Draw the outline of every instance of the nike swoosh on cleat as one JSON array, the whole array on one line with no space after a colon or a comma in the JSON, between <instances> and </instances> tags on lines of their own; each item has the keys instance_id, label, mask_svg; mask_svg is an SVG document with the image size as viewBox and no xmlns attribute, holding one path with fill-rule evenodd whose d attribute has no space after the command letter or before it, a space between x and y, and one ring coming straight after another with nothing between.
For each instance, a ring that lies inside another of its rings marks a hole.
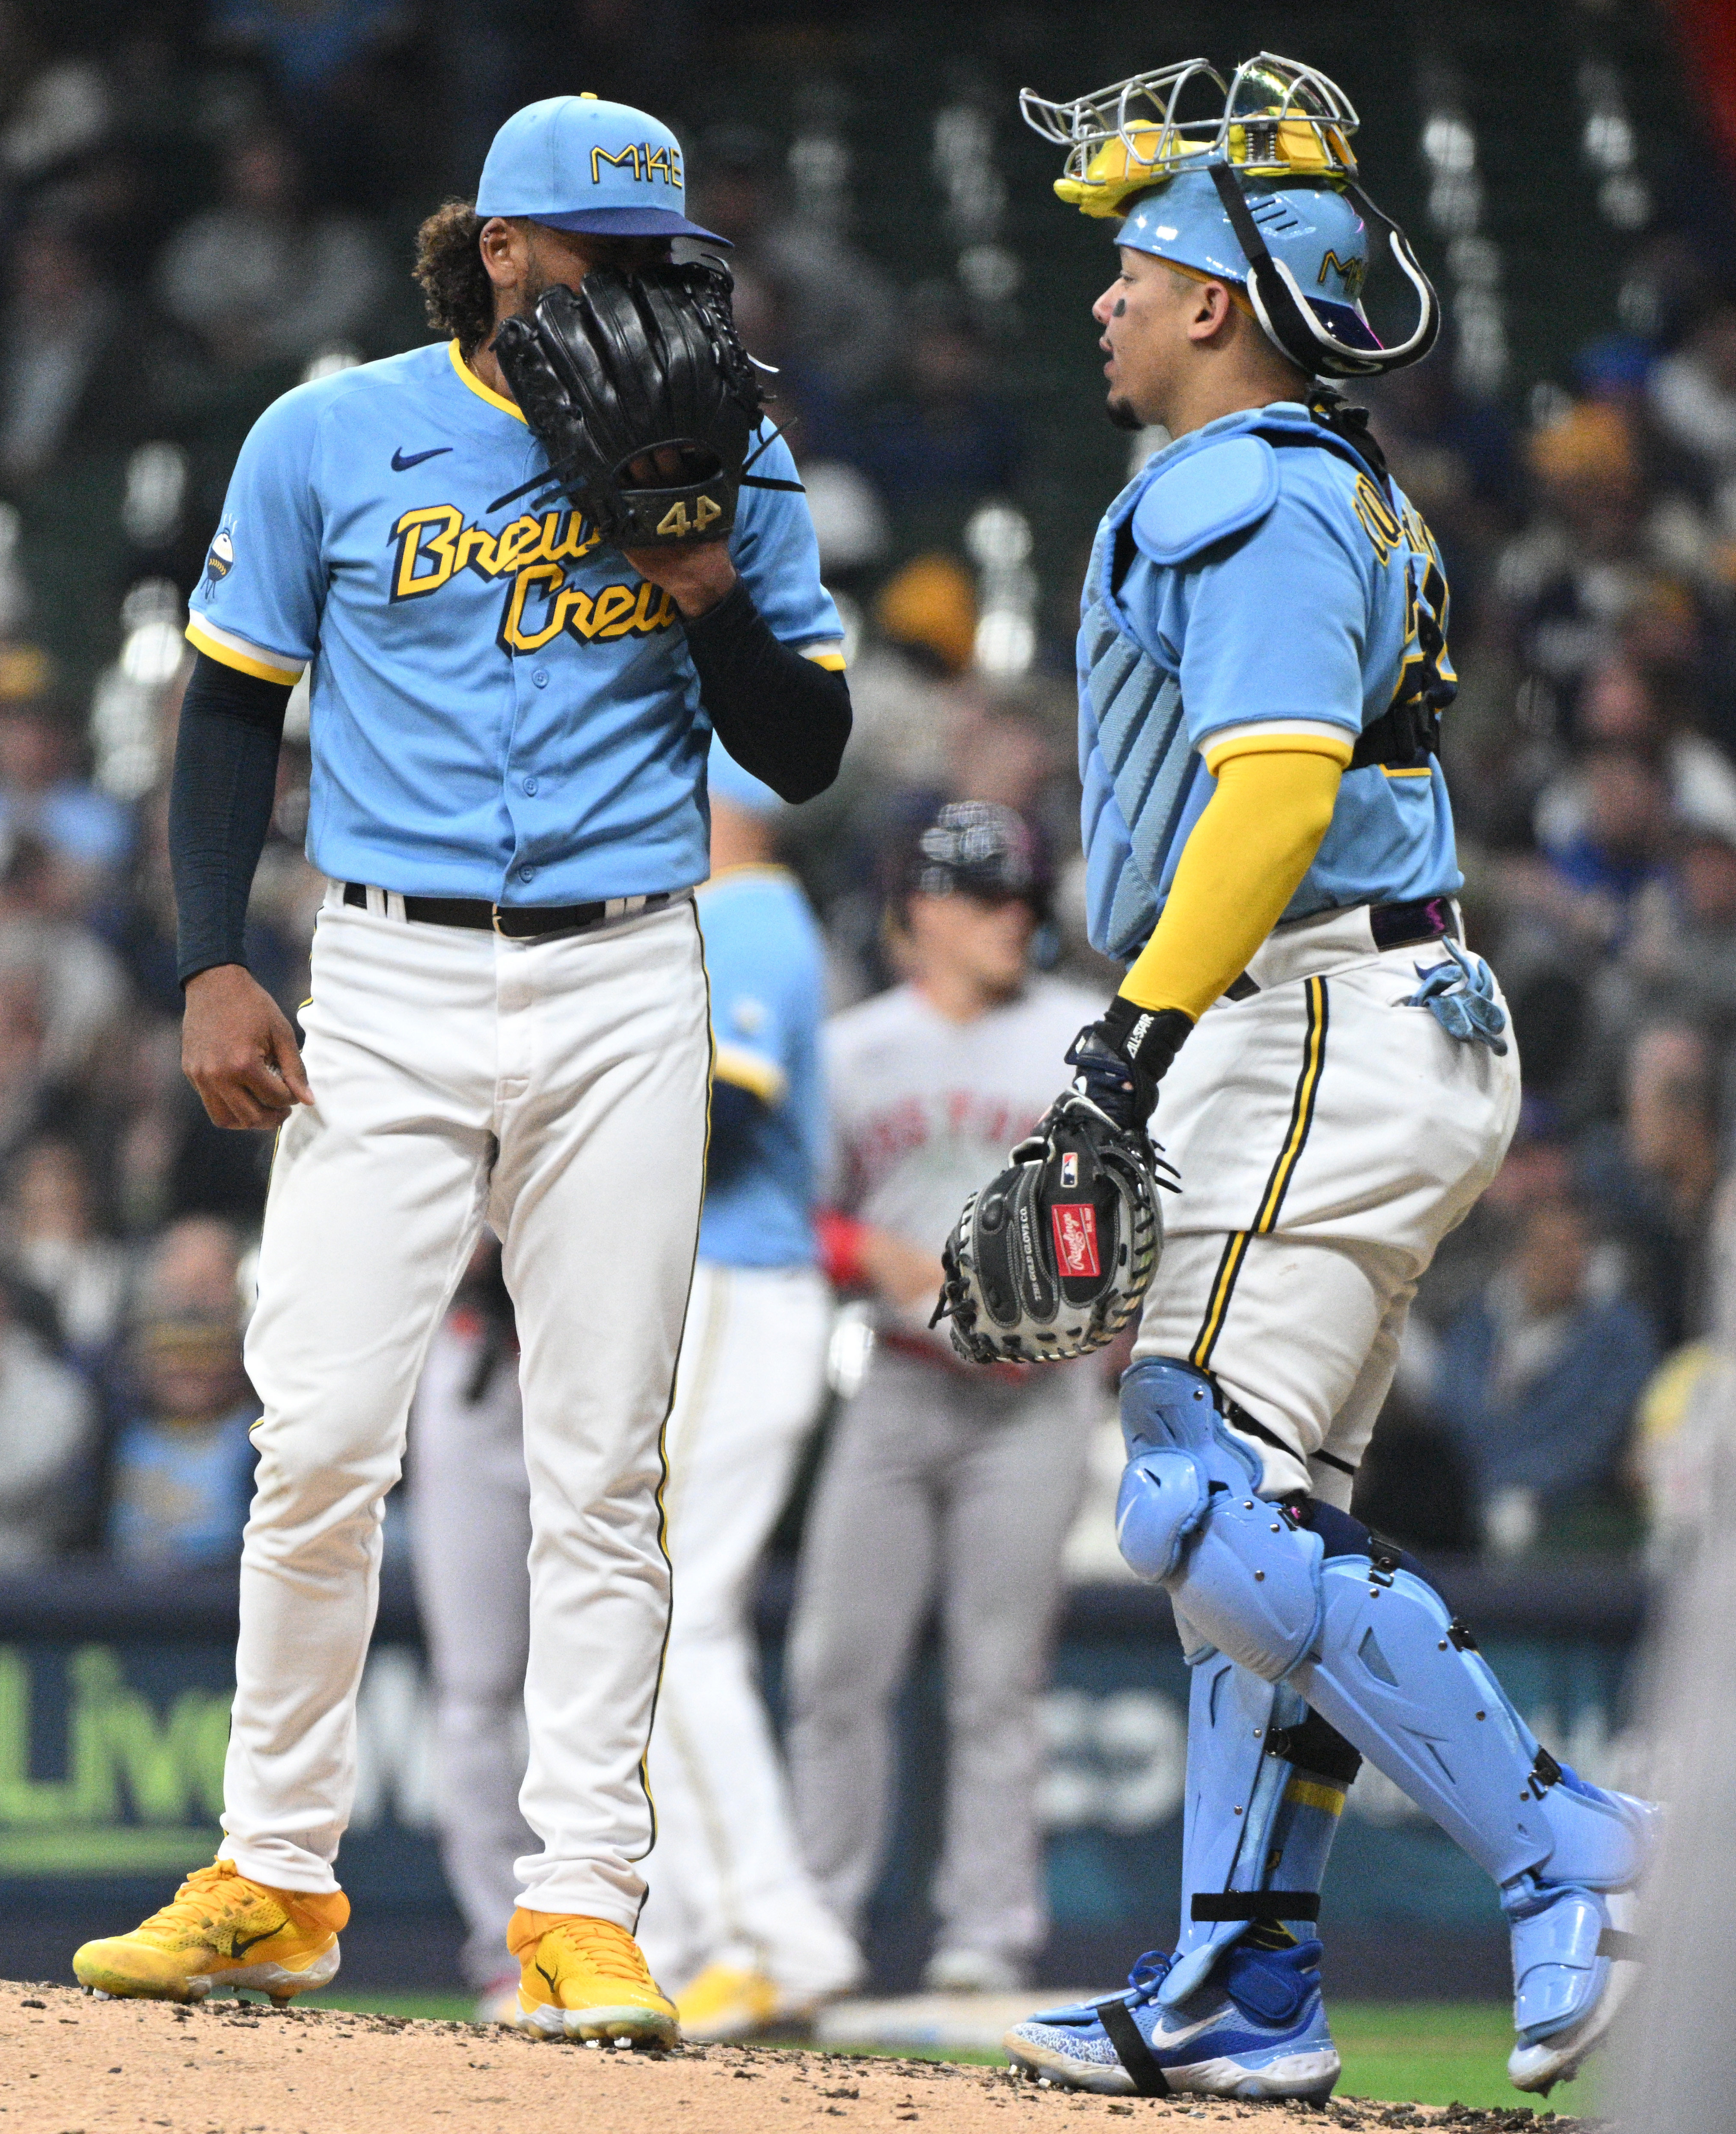
<instances>
[{"instance_id":1,"label":"nike swoosh on cleat","mask_svg":"<svg viewBox=\"0 0 1736 2134\"><path fill-rule=\"evenodd\" d=\"M437 447L405 456L400 447L394 451L390 464L394 471L404 471L430 458L452 451L452 447Z\"/></svg>"},{"instance_id":2,"label":"nike swoosh on cleat","mask_svg":"<svg viewBox=\"0 0 1736 2134\"><path fill-rule=\"evenodd\" d=\"M231 1961L239 1963L247 1952L259 1943L273 1937L280 1929L275 1927L244 1939L238 1935L232 1936L229 1954Z\"/></svg>"}]
</instances>

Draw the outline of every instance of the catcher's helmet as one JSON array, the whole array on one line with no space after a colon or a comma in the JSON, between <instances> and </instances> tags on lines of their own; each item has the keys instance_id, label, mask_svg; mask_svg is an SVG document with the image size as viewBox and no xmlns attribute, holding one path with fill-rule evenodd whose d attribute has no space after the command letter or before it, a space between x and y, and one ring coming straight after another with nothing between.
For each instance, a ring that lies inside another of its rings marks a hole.
<instances>
[{"instance_id":1,"label":"catcher's helmet","mask_svg":"<svg viewBox=\"0 0 1736 2134\"><path fill-rule=\"evenodd\" d=\"M1421 360L1439 336L1439 303L1402 232L1361 191L1349 139L1360 123L1344 92L1319 71L1265 51L1237 68L1229 82L1202 59L1133 76L1066 104L1021 92L1021 112L1036 131L1069 148L1057 195L1091 217L1123 216L1119 243L1244 287L1259 323L1275 347L1310 375L1375 375ZM1411 334L1396 346L1383 348L1361 309L1371 222L1385 232L1391 256L1417 294L1419 316ZM1182 116L1184 92L1211 107L1196 117Z\"/></svg>"},{"instance_id":2,"label":"catcher's helmet","mask_svg":"<svg viewBox=\"0 0 1736 2134\"><path fill-rule=\"evenodd\" d=\"M1023 899L1041 920L1047 916L1051 884L1046 854L1033 828L1017 810L997 802L955 801L946 804L908 833L895 854L893 891L901 898L912 893L941 896L960 893L989 899Z\"/></svg>"}]
</instances>

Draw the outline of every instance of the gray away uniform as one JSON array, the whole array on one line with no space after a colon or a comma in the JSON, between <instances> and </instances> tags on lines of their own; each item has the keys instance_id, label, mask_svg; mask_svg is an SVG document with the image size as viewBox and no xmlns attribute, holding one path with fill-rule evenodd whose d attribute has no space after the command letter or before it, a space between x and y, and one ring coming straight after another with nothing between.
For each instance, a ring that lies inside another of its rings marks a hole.
<instances>
[{"instance_id":1,"label":"gray away uniform","mask_svg":"<svg viewBox=\"0 0 1736 2134\"><path fill-rule=\"evenodd\" d=\"M933 1900L941 1920L938 1953L980 1956L1017 1972L1042 1939L1046 1922L1034 1798L1042 1758L1036 1712L1058 1595L1060 1552L1079 1499L1090 1422L1106 1396L1090 1362L989 1371L958 1364L943 1337L922 1331L926 1310L902 1317L886 1307L863 1387L843 1414L817 1486L804 1542L790 1655L791 1769L805 1862L845 1924L858 1932L887 1842L896 1699L931 1606L937 1610L944 1638L949 1745L945 1843ZM965 1198L996 1171L1056 1094L1063 1051L1100 1003L1080 988L1038 978L1014 1001L965 1025L947 1021L912 987L899 987L842 1013L828 1026L827 1054L840 1208L938 1253Z\"/></svg>"}]
</instances>

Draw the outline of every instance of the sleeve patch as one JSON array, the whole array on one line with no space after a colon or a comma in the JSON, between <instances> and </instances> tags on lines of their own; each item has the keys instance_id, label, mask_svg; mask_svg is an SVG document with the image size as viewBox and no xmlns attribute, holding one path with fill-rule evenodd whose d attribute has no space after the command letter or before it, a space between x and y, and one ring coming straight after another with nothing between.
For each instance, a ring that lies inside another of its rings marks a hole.
<instances>
[{"instance_id":1,"label":"sleeve patch","mask_svg":"<svg viewBox=\"0 0 1736 2134\"><path fill-rule=\"evenodd\" d=\"M1258 523L1271 509L1279 490L1277 459L1274 448L1260 437L1242 433L1184 456L1164 469L1145 489L1133 512L1132 529L1139 548L1160 566L1179 565L1207 546Z\"/></svg>"}]
</instances>

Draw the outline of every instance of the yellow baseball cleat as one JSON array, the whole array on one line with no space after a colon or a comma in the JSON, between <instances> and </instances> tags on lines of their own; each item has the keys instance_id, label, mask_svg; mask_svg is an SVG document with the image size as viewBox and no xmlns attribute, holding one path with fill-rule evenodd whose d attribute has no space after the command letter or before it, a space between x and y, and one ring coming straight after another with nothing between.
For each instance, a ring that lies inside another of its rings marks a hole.
<instances>
[{"instance_id":1,"label":"yellow baseball cleat","mask_svg":"<svg viewBox=\"0 0 1736 2134\"><path fill-rule=\"evenodd\" d=\"M339 1969L338 1933L349 1921L350 1903L341 1891L317 1895L269 1888L240 1876L232 1862L220 1860L188 1876L172 1900L129 1934L85 1943L74 1956L74 1973L88 1991L104 1996L157 1998L183 2002L201 2001L218 1987L251 1988L265 1992L278 2004L329 1983Z\"/></svg>"},{"instance_id":2,"label":"yellow baseball cleat","mask_svg":"<svg viewBox=\"0 0 1736 2134\"><path fill-rule=\"evenodd\" d=\"M775 1981L761 1972L715 1962L704 1968L677 1997L675 2006L683 2036L695 2041L722 2042L755 2036L786 2013L784 1997Z\"/></svg>"},{"instance_id":3,"label":"yellow baseball cleat","mask_svg":"<svg viewBox=\"0 0 1736 2134\"><path fill-rule=\"evenodd\" d=\"M515 2025L534 2036L672 2047L679 2037L675 2007L658 1987L633 1937L617 1924L593 1917L524 1911L515 1911L507 1932L507 1946L522 1966Z\"/></svg>"}]
</instances>

